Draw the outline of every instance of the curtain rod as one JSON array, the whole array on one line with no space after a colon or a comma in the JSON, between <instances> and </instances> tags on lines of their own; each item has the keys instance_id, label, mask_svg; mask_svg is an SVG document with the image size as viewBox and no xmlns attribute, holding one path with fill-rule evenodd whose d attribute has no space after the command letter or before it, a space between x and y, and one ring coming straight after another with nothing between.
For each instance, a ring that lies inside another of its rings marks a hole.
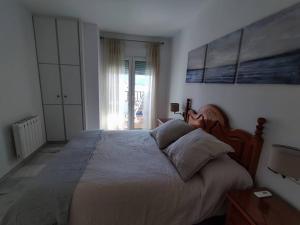
<instances>
[{"instance_id":1,"label":"curtain rod","mask_svg":"<svg viewBox=\"0 0 300 225\"><path fill-rule=\"evenodd\" d=\"M127 39L116 38L112 38L100 36L100 38L101 40L106 39L113 39L127 41L136 42L151 43L157 43L161 45L164 45L164 42L159 42L145 41L141 40Z\"/></svg>"}]
</instances>

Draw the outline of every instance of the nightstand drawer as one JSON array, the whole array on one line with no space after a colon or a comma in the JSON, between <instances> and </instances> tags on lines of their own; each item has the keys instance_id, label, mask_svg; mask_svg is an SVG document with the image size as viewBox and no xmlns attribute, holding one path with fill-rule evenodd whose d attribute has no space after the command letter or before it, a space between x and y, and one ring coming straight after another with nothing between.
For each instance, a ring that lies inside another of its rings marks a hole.
<instances>
[{"instance_id":1,"label":"nightstand drawer","mask_svg":"<svg viewBox=\"0 0 300 225\"><path fill-rule=\"evenodd\" d=\"M229 213L228 214L226 220L226 225L253 225L253 224L248 222L245 218L240 212L240 211L235 208L234 206L230 205Z\"/></svg>"},{"instance_id":2,"label":"nightstand drawer","mask_svg":"<svg viewBox=\"0 0 300 225\"><path fill-rule=\"evenodd\" d=\"M256 191L268 190L265 188L256 188L252 189L238 191L232 191L227 194L227 198L229 201L229 205L226 222L226 225L300 225L300 212L296 209L291 206L283 200L273 193L273 197L263 198L257 198L254 194L255 190Z\"/></svg>"}]
</instances>

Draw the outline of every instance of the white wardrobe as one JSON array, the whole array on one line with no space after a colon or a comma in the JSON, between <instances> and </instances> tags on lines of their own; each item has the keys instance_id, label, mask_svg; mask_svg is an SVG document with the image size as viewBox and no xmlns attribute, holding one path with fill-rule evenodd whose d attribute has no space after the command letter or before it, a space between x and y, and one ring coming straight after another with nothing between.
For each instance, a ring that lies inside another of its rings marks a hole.
<instances>
[{"instance_id":1,"label":"white wardrobe","mask_svg":"<svg viewBox=\"0 0 300 225\"><path fill-rule=\"evenodd\" d=\"M81 71L80 43L79 32L79 23L77 19L60 18L41 16L34 16L33 19L35 35L37 57L38 61L41 88L43 105L45 122L47 141L64 141L68 140L73 136L79 133L84 129L83 116L82 80Z\"/></svg>"}]
</instances>

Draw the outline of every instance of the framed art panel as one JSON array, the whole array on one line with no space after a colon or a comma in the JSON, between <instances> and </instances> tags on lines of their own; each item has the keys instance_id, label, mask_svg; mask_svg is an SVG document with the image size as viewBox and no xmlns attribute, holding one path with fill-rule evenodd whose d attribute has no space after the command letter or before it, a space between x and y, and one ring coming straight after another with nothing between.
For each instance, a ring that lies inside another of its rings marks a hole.
<instances>
[{"instance_id":1,"label":"framed art panel","mask_svg":"<svg viewBox=\"0 0 300 225\"><path fill-rule=\"evenodd\" d=\"M236 71L237 65L240 46L241 36L241 30L239 30L216 40L208 44L207 55L205 68L204 83L234 83L236 75Z\"/></svg>"},{"instance_id":2,"label":"framed art panel","mask_svg":"<svg viewBox=\"0 0 300 225\"><path fill-rule=\"evenodd\" d=\"M205 64L205 59L207 47L207 45L200 47L193 50L189 52L188 57L188 62L186 76L186 83L202 83L203 81L204 70Z\"/></svg>"},{"instance_id":3,"label":"framed art panel","mask_svg":"<svg viewBox=\"0 0 300 225\"><path fill-rule=\"evenodd\" d=\"M300 84L300 6L299 4L253 24L245 28L243 38L240 56L240 62L237 80L237 83L279 84Z\"/></svg>"}]
</instances>

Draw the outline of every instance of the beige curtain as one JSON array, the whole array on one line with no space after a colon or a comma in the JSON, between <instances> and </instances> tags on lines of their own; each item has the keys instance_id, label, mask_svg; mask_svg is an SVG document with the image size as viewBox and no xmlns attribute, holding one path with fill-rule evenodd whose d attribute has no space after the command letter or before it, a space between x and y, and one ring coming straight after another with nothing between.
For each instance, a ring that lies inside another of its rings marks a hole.
<instances>
[{"instance_id":1,"label":"beige curtain","mask_svg":"<svg viewBox=\"0 0 300 225\"><path fill-rule=\"evenodd\" d=\"M119 108L119 78L122 68L122 48L120 40L112 39L105 39L101 41L102 46L101 57L101 62L102 68L100 72L100 109L100 129L106 129L111 130L120 129L119 124L120 119L121 121L121 114Z\"/></svg>"},{"instance_id":2,"label":"beige curtain","mask_svg":"<svg viewBox=\"0 0 300 225\"><path fill-rule=\"evenodd\" d=\"M144 128L152 129L156 126L157 112L157 90L159 74L160 62L160 44L156 43L152 43L148 45L147 66L147 73L149 74L150 78L150 83L148 91L145 93L144 102Z\"/></svg>"}]
</instances>

